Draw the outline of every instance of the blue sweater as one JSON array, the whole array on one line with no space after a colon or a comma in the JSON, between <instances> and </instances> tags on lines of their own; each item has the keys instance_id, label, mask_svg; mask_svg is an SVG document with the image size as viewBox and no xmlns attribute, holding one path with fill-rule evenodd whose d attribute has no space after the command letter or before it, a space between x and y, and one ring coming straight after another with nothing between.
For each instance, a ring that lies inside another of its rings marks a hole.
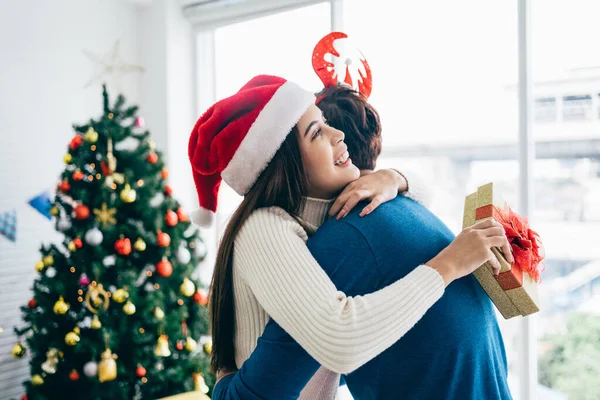
<instances>
[{"instance_id":1,"label":"blue sweater","mask_svg":"<svg viewBox=\"0 0 600 400\"><path fill-rule=\"evenodd\" d=\"M504 345L491 301L473 277L467 276L454 282L446 288L444 295L404 337L378 356L344 378L355 400L380 399L416 399L420 400L457 399L511 399L507 381L507 368ZM451 242L454 237L450 230L426 208L407 198L399 196L394 200L382 205L366 218L359 218L359 206L341 221L329 220L308 240L309 249L337 287L350 297L374 292L404 277L418 266L430 260ZM272 319L268 324L252 355L237 373L223 378L214 389L213 400L280 399L296 399L302 389L319 367L318 363L286 334Z\"/></svg>"}]
</instances>

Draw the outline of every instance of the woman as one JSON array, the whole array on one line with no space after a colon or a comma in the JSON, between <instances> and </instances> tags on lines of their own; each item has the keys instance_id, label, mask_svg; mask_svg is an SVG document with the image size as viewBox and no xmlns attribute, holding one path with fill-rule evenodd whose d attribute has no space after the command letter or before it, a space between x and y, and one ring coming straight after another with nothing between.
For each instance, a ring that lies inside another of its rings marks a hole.
<instances>
[{"instance_id":1,"label":"woman","mask_svg":"<svg viewBox=\"0 0 600 400\"><path fill-rule=\"evenodd\" d=\"M417 268L404 278L375 293L351 298L338 291L306 248L307 233L313 232L325 219L333 198L359 177L359 171L352 163L343 140L343 133L326 125L311 93L284 79L270 76L257 76L234 95L215 104L198 120L190 138L189 153L201 207L210 212L215 212L218 189L222 178L244 198L228 225L219 248L211 289L211 313L213 344L211 364L214 370L239 367L249 357L270 316L276 321L323 366L335 372L348 373L376 356L404 335L441 296L449 283L470 273L485 261L497 262L489 248L506 246L506 238L496 230L491 222L460 234L451 245L428 263ZM380 171L366 177L375 187L366 197L386 201L394 197L403 181L394 171ZM381 310L391 310L389 319L381 320L370 318Z\"/></svg>"}]
</instances>

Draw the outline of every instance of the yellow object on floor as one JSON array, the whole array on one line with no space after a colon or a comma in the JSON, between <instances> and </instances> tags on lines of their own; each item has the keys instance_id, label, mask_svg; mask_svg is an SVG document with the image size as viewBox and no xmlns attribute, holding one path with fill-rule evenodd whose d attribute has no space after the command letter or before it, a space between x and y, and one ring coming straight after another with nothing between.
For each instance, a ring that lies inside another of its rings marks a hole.
<instances>
[{"instance_id":1,"label":"yellow object on floor","mask_svg":"<svg viewBox=\"0 0 600 400\"><path fill-rule=\"evenodd\" d=\"M210 400L210 398L206 395L201 392L197 391L191 391L193 392L189 392L171 396L164 398L158 400Z\"/></svg>"}]
</instances>

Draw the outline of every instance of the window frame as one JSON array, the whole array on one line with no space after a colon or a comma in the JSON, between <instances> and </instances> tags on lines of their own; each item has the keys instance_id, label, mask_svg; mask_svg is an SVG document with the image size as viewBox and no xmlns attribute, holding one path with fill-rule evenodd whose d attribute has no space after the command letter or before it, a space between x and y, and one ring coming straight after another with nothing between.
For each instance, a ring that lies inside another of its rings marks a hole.
<instances>
[{"instance_id":1,"label":"window frame","mask_svg":"<svg viewBox=\"0 0 600 400\"><path fill-rule=\"evenodd\" d=\"M215 101L215 29L227 25L321 3L329 3L331 11L330 31L343 31L343 12L344 0L286 0L277 2L268 0L246 0L232 2L226 1L219 7L214 7L208 12L199 12L198 8L184 7L184 14L192 22L195 33L196 90L195 108L198 116ZM533 200L533 166L535 159L535 144L533 139L532 130L535 114L532 85L531 62L531 0L517 0L518 32L518 71L519 75L518 92L519 135L518 144L519 184L519 209L522 214L531 216ZM519 393L512 393L517 398L523 400L532 400L537 398L537 340L536 327L537 315L521 319L519 327L519 356L518 363ZM218 231L215 227L223 223L223 217L217 214L217 222L212 228L203 231L208 247L215 249L218 242ZM391 146L385 150L386 155L401 152L399 146ZM207 265L213 265L216 251L209 251Z\"/></svg>"}]
</instances>

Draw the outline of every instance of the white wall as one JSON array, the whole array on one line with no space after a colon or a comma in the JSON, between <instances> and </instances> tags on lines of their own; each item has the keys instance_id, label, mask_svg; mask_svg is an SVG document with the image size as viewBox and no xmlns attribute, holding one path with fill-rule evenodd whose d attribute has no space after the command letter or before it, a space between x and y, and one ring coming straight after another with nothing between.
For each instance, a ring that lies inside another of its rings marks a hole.
<instances>
[{"instance_id":1,"label":"white wall","mask_svg":"<svg viewBox=\"0 0 600 400\"><path fill-rule=\"evenodd\" d=\"M187 145L190 132L198 116L197 107L195 76L196 66L195 54L196 38L192 24L184 18L180 2L173 0L152 0L151 5L139 8L138 33L141 63L147 68L141 79L141 108L148 126L157 144L157 148L161 149L168 163L169 173L169 182L174 191L174 195L188 212L198 208L198 202L187 154ZM210 255L198 271L198 277L209 283L212 269L203 267L211 263ZM214 244L214 239L211 235L212 231L203 232L203 237L207 242L209 247Z\"/></svg>"},{"instance_id":2,"label":"white wall","mask_svg":"<svg viewBox=\"0 0 600 400\"><path fill-rule=\"evenodd\" d=\"M34 264L39 259L38 246L61 238L54 232L52 224L27 205L28 198L54 185L64 166L62 157L73 134L70 124L84 122L89 118L99 116L102 110L101 86L97 85L84 89L85 84L95 71L94 66L81 51L85 49L101 54L108 52L116 40L120 39L121 53L126 62L137 64L140 57L137 36L138 12L133 4L120 0L38 0L34 1L0 0L0 140L0 210L16 209L18 213L17 243L12 243L0 235L0 327L3 331L0 335L0 399L19 398L23 391L20 383L28 374L27 360L13 360L10 350L15 341L12 331L13 326L21 320L18 306L25 304L31 296L30 290L35 273ZM132 74L122 79L121 85L130 102L140 102L140 74Z\"/></svg>"},{"instance_id":3,"label":"white wall","mask_svg":"<svg viewBox=\"0 0 600 400\"><path fill-rule=\"evenodd\" d=\"M171 0L153 0L151 6L141 8L139 12L139 23L138 32L141 62L147 69L141 78L141 109L159 149L163 151L168 161L169 181L174 190L174 195L188 210L198 206L187 154L187 143L190 132L198 116L195 111L194 56L195 41L192 26L184 17L179 2Z\"/></svg>"}]
</instances>

